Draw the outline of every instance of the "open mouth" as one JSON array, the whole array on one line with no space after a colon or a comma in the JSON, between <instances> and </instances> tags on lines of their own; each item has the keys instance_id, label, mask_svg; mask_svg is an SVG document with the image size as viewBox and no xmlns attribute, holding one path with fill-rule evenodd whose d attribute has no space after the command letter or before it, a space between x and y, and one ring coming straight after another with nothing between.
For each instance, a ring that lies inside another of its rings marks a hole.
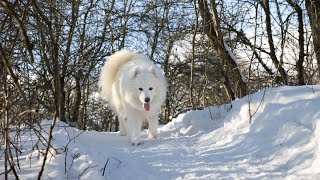
<instances>
[{"instance_id":1,"label":"open mouth","mask_svg":"<svg viewBox=\"0 0 320 180\"><path fill-rule=\"evenodd\" d=\"M150 109L150 104L148 103L144 103L143 106L145 111L149 111Z\"/></svg>"}]
</instances>

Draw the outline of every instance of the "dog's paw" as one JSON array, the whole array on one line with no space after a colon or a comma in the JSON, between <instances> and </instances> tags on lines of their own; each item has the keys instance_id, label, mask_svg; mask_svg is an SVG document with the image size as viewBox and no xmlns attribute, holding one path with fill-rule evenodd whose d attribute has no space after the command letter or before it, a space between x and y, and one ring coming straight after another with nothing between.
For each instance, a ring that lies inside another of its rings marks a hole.
<instances>
[{"instance_id":1,"label":"dog's paw","mask_svg":"<svg viewBox=\"0 0 320 180\"><path fill-rule=\"evenodd\" d=\"M120 133L120 136L126 136L127 134L128 133L124 131L120 131L119 135Z\"/></svg>"},{"instance_id":2,"label":"dog's paw","mask_svg":"<svg viewBox=\"0 0 320 180\"><path fill-rule=\"evenodd\" d=\"M149 134L148 135L148 139L150 140L157 139L157 135Z\"/></svg>"},{"instance_id":3,"label":"dog's paw","mask_svg":"<svg viewBox=\"0 0 320 180\"><path fill-rule=\"evenodd\" d=\"M136 146L141 144L140 139L138 138L132 138L132 140L131 141L133 146Z\"/></svg>"},{"instance_id":4,"label":"dog's paw","mask_svg":"<svg viewBox=\"0 0 320 180\"><path fill-rule=\"evenodd\" d=\"M132 141L132 146L138 146L142 144L141 142L133 143Z\"/></svg>"}]
</instances>

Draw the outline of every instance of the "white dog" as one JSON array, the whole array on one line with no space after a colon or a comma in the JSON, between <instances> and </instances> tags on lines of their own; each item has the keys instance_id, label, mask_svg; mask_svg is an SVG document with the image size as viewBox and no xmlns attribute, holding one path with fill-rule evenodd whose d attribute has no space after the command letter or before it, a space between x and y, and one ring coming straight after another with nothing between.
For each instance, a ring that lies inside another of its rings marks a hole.
<instances>
[{"instance_id":1,"label":"white dog","mask_svg":"<svg viewBox=\"0 0 320 180\"><path fill-rule=\"evenodd\" d=\"M141 129L143 121L147 120L149 125L148 134L148 139L153 139L157 138L158 118L158 113L166 97L167 83L163 71L156 65L146 57L140 54L134 53L124 50L122 50L109 57L102 69L100 80L101 95L107 99L113 111L117 114L119 121L119 125L120 135L124 136L128 134L133 145L139 145L140 141Z\"/></svg>"}]
</instances>

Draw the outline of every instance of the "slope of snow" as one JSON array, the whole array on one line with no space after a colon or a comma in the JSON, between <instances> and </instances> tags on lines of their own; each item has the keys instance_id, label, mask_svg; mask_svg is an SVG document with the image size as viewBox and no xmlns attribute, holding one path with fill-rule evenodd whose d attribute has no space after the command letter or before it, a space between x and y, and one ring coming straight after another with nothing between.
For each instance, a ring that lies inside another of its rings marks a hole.
<instances>
[{"instance_id":1,"label":"slope of snow","mask_svg":"<svg viewBox=\"0 0 320 180\"><path fill-rule=\"evenodd\" d=\"M127 179L131 178L138 179L320 179L320 86L312 86L290 87L285 86L260 91L254 94L232 102L232 108L228 105L217 107L212 106L202 110L191 111L180 115L171 122L159 128L159 139L151 141L147 140L147 130L143 131L143 144L139 146L131 146L126 137L122 137L117 133L86 131L81 131L70 127L59 121L53 133L53 146L57 152L52 150L44 172L43 179ZM22 137L22 147L23 151L20 160L21 169L18 173L21 179L35 179L40 168L42 159L37 150L29 149L37 142L35 134L27 131ZM48 129L50 121L42 121L43 129ZM0 165L0 173L4 171L4 167ZM38 148L43 148L40 142ZM3 165L3 155L0 161ZM250 115L252 123L249 125ZM4 149L0 149L1 154Z\"/></svg>"}]
</instances>

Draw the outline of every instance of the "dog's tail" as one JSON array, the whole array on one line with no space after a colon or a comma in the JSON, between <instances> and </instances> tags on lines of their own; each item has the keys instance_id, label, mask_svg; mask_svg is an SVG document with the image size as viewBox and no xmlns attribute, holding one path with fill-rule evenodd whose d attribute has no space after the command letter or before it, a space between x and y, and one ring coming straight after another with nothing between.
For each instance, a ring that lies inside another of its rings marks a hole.
<instances>
[{"instance_id":1,"label":"dog's tail","mask_svg":"<svg viewBox=\"0 0 320 180\"><path fill-rule=\"evenodd\" d=\"M112 87L112 86L114 82L118 71L121 67L123 65L130 61L136 56L138 56L138 54L130 52L126 50L121 50L112 55L108 57L106 62L101 71L99 82L99 86L102 97L106 98L109 101L111 97Z\"/></svg>"}]
</instances>

